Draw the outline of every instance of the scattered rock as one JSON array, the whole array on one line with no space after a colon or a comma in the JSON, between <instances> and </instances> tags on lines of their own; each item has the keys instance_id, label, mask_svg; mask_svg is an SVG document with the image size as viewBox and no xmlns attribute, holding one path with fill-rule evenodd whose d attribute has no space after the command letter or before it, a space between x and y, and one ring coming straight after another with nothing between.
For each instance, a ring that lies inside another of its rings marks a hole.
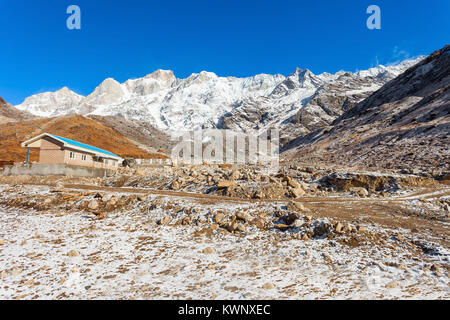
<instances>
[{"instance_id":1,"label":"scattered rock","mask_svg":"<svg viewBox=\"0 0 450 320\"><path fill-rule=\"evenodd\" d=\"M97 200L91 200L88 205L88 208L92 210L97 210L99 207L99 201Z\"/></svg>"},{"instance_id":2,"label":"scattered rock","mask_svg":"<svg viewBox=\"0 0 450 320\"><path fill-rule=\"evenodd\" d=\"M314 232L314 236L319 236L317 237L323 236L329 233L331 229L331 225L326 221L316 220L315 223L313 231Z\"/></svg>"},{"instance_id":3,"label":"scattered rock","mask_svg":"<svg viewBox=\"0 0 450 320\"><path fill-rule=\"evenodd\" d=\"M392 281L390 282L385 285L385 288L389 289L393 289L398 287L398 283L394 281Z\"/></svg>"},{"instance_id":4,"label":"scattered rock","mask_svg":"<svg viewBox=\"0 0 450 320\"><path fill-rule=\"evenodd\" d=\"M369 192L364 188L362 187L353 187L348 190L353 194L355 194L359 196L360 197L367 197L369 196Z\"/></svg>"},{"instance_id":5,"label":"scattered rock","mask_svg":"<svg viewBox=\"0 0 450 320\"><path fill-rule=\"evenodd\" d=\"M301 203L294 201L289 201L287 205L287 210L290 211L302 212L306 212L307 210Z\"/></svg>"},{"instance_id":6,"label":"scattered rock","mask_svg":"<svg viewBox=\"0 0 450 320\"><path fill-rule=\"evenodd\" d=\"M235 231L240 232L244 232L246 231L246 227L240 223L234 222L227 222L229 223L221 224L221 227L229 231L229 232L233 232Z\"/></svg>"},{"instance_id":7,"label":"scattered rock","mask_svg":"<svg viewBox=\"0 0 450 320\"><path fill-rule=\"evenodd\" d=\"M430 269L432 271L437 275L435 276L437 276L441 277L443 274L442 269L438 266L439 265L433 264Z\"/></svg>"},{"instance_id":8,"label":"scattered rock","mask_svg":"<svg viewBox=\"0 0 450 320\"><path fill-rule=\"evenodd\" d=\"M219 213L215 215L214 220L217 224L219 224L223 221L225 217L222 213Z\"/></svg>"},{"instance_id":9,"label":"scattered rock","mask_svg":"<svg viewBox=\"0 0 450 320\"><path fill-rule=\"evenodd\" d=\"M165 216L165 217L159 220L158 223L160 225L166 225L170 223L172 219L170 216Z\"/></svg>"},{"instance_id":10,"label":"scattered rock","mask_svg":"<svg viewBox=\"0 0 450 320\"><path fill-rule=\"evenodd\" d=\"M179 190L180 188L180 183L178 181L174 181L174 183L173 181L170 187L172 190Z\"/></svg>"},{"instance_id":11,"label":"scattered rock","mask_svg":"<svg viewBox=\"0 0 450 320\"><path fill-rule=\"evenodd\" d=\"M333 262L333 261L331 257L326 253L322 253L322 255L326 262L330 263L331 265Z\"/></svg>"},{"instance_id":12,"label":"scattered rock","mask_svg":"<svg viewBox=\"0 0 450 320\"><path fill-rule=\"evenodd\" d=\"M238 220L243 220L241 221L247 222L251 220L251 216L246 212L237 212L236 215L235 215Z\"/></svg>"},{"instance_id":13,"label":"scattered rock","mask_svg":"<svg viewBox=\"0 0 450 320\"><path fill-rule=\"evenodd\" d=\"M182 224L183 225L190 225L191 223L191 221L189 217L185 217L184 219L183 217Z\"/></svg>"},{"instance_id":14,"label":"scattered rock","mask_svg":"<svg viewBox=\"0 0 450 320\"><path fill-rule=\"evenodd\" d=\"M290 187L289 192L290 196L295 198L299 198L303 196L305 193L305 191L299 186L295 188Z\"/></svg>"},{"instance_id":15,"label":"scattered rock","mask_svg":"<svg viewBox=\"0 0 450 320\"><path fill-rule=\"evenodd\" d=\"M296 219L293 224L293 227L298 228L302 226L304 224L302 220L300 219Z\"/></svg>"},{"instance_id":16,"label":"scattered rock","mask_svg":"<svg viewBox=\"0 0 450 320\"><path fill-rule=\"evenodd\" d=\"M207 254L212 254L216 252L214 248L210 247L208 247L204 249L203 248L202 253Z\"/></svg>"},{"instance_id":17,"label":"scattered rock","mask_svg":"<svg viewBox=\"0 0 450 320\"><path fill-rule=\"evenodd\" d=\"M273 226L275 227L274 228L279 230L284 231L288 230L290 227L289 225L281 224L277 224Z\"/></svg>"},{"instance_id":18,"label":"scattered rock","mask_svg":"<svg viewBox=\"0 0 450 320\"><path fill-rule=\"evenodd\" d=\"M235 181L231 180L221 180L223 181L219 181L218 185L217 183L217 188L220 189L225 189L231 187L233 187L237 185Z\"/></svg>"},{"instance_id":19,"label":"scattered rock","mask_svg":"<svg viewBox=\"0 0 450 320\"><path fill-rule=\"evenodd\" d=\"M275 285L271 283L266 283L261 287L266 290L270 290L275 288Z\"/></svg>"},{"instance_id":20,"label":"scattered rock","mask_svg":"<svg viewBox=\"0 0 450 320\"><path fill-rule=\"evenodd\" d=\"M287 225L289 225L293 224L296 220L300 219L302 215L298 212L292 211L294 212L289 212L285 214L282 218Z\"/></svg>"},{"instance_id":21,"label":"scattered rock","mask_svg":"<svg viewBox=\"0 0 450 320\"><path fill-rule=\"evenodd\" d=\"M235 227L235 231L240 232L244 232L246 231L246 227L242 224L241 223L237 223Z\"/></svg>"},{"instance_id":22,"label":"scattered rock","mask_svg":"<svg viewBox=\"0 0 450 320\"><path fill-rule=\"evenodd\" d=\"M368 229L364 226L358 225L357 227L357 231L361 233L368 231L366 230Z\"/></svg>"},{"instance_id":23,"label":"scattered rock","mask_svg":"<svg viewBox=\"0 0 450 320\"><path fill-rule=\"evenodd\" d=\"M70 257L76 257L80 255L80 253L76 250L70 250L67 255Z\"/></svg>"}]
</instances>

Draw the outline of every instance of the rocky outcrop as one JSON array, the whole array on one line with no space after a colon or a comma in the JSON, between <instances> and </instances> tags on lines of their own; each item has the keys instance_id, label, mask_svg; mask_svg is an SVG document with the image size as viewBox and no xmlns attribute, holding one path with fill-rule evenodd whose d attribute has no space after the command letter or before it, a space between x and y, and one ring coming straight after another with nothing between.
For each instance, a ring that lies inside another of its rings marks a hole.
<instances>
[{"instance_id":1,"label":"rocky outcrop","mask_svg":"<svg viewBox=\"0 0 450 320\"><path fill-rule=\"evenodd\" d=\"M37 117L25 111L21 111L15 108L11 105L6 102L1 96L0 98L0 123L4 123L11 122L27 120L32 119Z\"/></svg>"}]
</instances>

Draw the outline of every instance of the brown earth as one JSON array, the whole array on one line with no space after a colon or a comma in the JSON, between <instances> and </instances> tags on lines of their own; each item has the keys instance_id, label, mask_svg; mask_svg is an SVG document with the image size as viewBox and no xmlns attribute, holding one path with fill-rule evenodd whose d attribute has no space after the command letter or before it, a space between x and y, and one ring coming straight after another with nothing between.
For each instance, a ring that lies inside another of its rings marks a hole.
<instances>
[{"instance_id":1,"label":"brown earth","mask_svg":"<svg viewBox=\"0 0 450 320\"><path fill-rule=\"evenodd\" d=\"M37 117L27 112L21 111L15 108L11 105L6 102L1 96L0 98L0 124L4 124L5 123L18 121L29 120L33 119Z\"/></svg>"},{"instance_id":2,"label":"brown earth","mask_svg":"<svg viewBox=\"0 0 450 320\"><path fill-rule=\"evenodd\" d=\"M171 137L163 132L157 129L148 123L146 122L134 119L128 119L117 116L107 116L89 115L88 118L108 127L113 128L138 146L152 154L155 154L155 158L168 158L160 153L168 153L172 148L174 141L171 141Z\"/></svg>"}]
</instances>

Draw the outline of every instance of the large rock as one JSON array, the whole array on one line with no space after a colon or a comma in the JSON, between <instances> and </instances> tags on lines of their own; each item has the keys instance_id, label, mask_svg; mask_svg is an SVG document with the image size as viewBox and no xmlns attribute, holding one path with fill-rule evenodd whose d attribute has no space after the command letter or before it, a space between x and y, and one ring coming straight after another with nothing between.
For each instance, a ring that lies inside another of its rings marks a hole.
<instances>
[{"instance_id":1,"label":"large rock","mask_svg":"<svg viewBox=\"0 0 450 320\"><path fill-rule=\"evenodd\" d=\"M365 197L369 196L369 193L365 188L361 187L353 187L348 190L353 194L355 194L361 197Z\"/></svg>"},{"instance_id":2,"label":"large rock","mask_svg":"<svg viewBox=\"0 0 450 320\"><path fill-rule=\"evenodd\" d=\"M231 180L222 180L218 182L217 187L219 189L225 189L231 187L237 186L237 183L235 181Z\"/></svg>"},{"instance_id":3,"label":"large rock","mask_svg":"<svg viewBox=\"0 0 450 320\"><path fill-rule=\"evenodd\" d=\"M295 198L299 198L305 195L305 191L299 186L295 188L291 187L289 189L289 193L291 197Z\"/></svg>"},{"instance_id":4,"label":"large rock","mask_svg":"<svg viewBox=\"0 0 450 320\"><path fill-rule=\"evenodd\" d=\"M99 207L99 201L97 200L91 200L88 205L88 208L92 210L97 210Z\"/></svg>"},{"instance_id":5,"label":"large rock","mask_svg":"<svg viewBox=\"0 0 450 320\"><path fill-rule=\"evenodd\" d=\"M251 220L251 215L246 212L237 212L236 214L236 218L239 220L241 220L245 222L247 222Z\"/></svg>"}]
</instances>

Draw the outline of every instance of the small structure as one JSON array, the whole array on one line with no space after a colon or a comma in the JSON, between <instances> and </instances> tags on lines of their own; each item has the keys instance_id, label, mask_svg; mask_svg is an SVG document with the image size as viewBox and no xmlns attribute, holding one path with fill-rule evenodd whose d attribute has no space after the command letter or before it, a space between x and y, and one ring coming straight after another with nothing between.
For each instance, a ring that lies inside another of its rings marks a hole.
<instances>
[{"instance_id":1,"label":"small structure","mask_svg":"<svg viewBox=\"0 0 450 320\"><path fill-rule=\"evenodd\" d=\"M21 146L27 149L27 155L26 164L29 164L29 149L39 149L39 164L62 164L76 166L80 166L113 170L118 170L119 163L122 159L118 156L108 151L72 140L47 133L43 133L22 143Z\"/></svg>"},{"instance_id":2,"label":"small structure","mask_svg":"<svg viewBox=\"0 0 450 320\"><path fill-rule=\"evenodd\" d=\"M170 158L158 157L153 157L155 158L139 159L135 159L136 164L145 166L146 165L164 166L168 166L172 165L172 162Z\"/></svg>"}]
</instances>

